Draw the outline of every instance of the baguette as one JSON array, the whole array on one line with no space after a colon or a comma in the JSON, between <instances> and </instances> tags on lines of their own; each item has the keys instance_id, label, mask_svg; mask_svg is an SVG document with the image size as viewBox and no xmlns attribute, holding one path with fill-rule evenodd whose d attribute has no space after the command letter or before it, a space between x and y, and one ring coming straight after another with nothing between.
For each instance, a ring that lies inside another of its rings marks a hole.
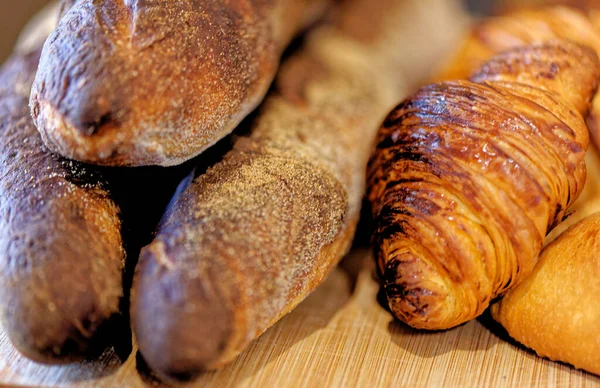
<instances>
[{"instance_id":1,"label":"baguette","mask_svg":"<svg viewBox=\"0 0 600 388\"><path fill-rule=\"evenodd\" d=\"M510 336L526 346L535 350L538 355L571 364L577 367L600 375L600 338L597 333L600 322L600 300L597 296L600 292L600 212L582 220L563 233L543 250L531 276L527 277L523 283L513 289L498 303L491 307L492 316L507 329Z\"/></svg>"},{"instance_id":2,"label":"baguette","mask_svg":"<svg viewBox=\"0 0 600 388\"><path fill-rule=\"evenodd\" d=\"M86 162L110 166L175 165L194 157L230 132L264 97L277 69L280 55L298 30L321 13L328 0L221 1L217 0L170 1L156 0L138 2L79 0L65 14L45 45L31 95L31 109L36 125L48 149L67 157Z\"/></svg>"},{"instance_id":3,"label":"baguette","mask_svg":"<svg viewBox=\"0 0 600 388\"><path fill-rule=\"evenodd\" d=\"M102 329L119 310L120 300L123 294L122 273L125 257L120 228L119 209L106 190L107 183L102 174L90 167L51 154L46 150L32 121L27 103L43 42L50 30L43 30L56 19L57 11L55 7L35 22L36 28L29 28L20 40L16 52L0 70L0 315L2 325L12 343L25 355L40 362L66 362L92 355L106 345Z\"/></svg>"},{"instance_id":4,"label":"baguette","mask_svg":"<svg viewBox=\"0 0 600 388\"><path fill-rule=\"evenodd\" d=\"M375 130L387 109L403 94L403 75L397 70L403 59L394 43L404 30L397 18L418 15L424 17L413 23L433 28L453 7L451 2L439 1L408 2L353 0L340 5L342 9L332 23L310 34L302 51L293 55L283 66L277 81L277 90L266 100L250 136L240 138L222 160L202 175L188 177L164 217L154 241L143 249L136 271L132 293L132 325L142 354L151 368L164 378L188 379L205 370L223 366L243 350L250 342L292 309L320 284L350 247L359 216L364 187L365 167ZM454 31L448 31L444 38L452 39Z\"/></svg>"},{"instance_id":5,"label":"baguette","mask_svg":"<svg viewBox=\"0 0 600 388\"><path fill-rule=\"evenodd\" d=\"M578 198L585 181L584 155L588 145L588 135L584 120L600 81L600 61L593 50L567 41L553 42L506 51L488 61L468 80L443 82L424 87L397 107L387 118L378 135L376 148L370 161L368 197L371 203L376 226L374 238L377 261L390 307L395 316L413 327L432 330L447 329L475 318L483 312L494 298L502 295L529 275L542 248L545 235L563 219L567 208Z\"/></svg>"}]
</instances>

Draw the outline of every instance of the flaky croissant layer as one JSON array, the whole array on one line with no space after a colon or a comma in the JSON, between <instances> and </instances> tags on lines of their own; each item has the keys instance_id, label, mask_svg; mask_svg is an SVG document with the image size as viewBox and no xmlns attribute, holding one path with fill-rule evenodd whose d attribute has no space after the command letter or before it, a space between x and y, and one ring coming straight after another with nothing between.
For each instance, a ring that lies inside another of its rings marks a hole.
<instances>
[{"instance_id":1,"label":"flaky croissant layer","mask_svg":"<svg viewBox=\"0 0 600 388\"><path fill-rule=\"evenodd\" d=\"M585 176L584 154L588 145L588 134L583 118L598 85L600 65L593 51L566 41L562 41L505 52L486 63L472 79L440 83L424 87L402 103L388 116L378 134L377 145L368 167L369 198L376 223L374 240L378 264L391 310L400 319L414 327L429 329L446 329L470 320L482 313L492 300L519 282L533 267L547 232L563 219L566 208L576 199L583 187Z\"/></svg>"}]
</instances>

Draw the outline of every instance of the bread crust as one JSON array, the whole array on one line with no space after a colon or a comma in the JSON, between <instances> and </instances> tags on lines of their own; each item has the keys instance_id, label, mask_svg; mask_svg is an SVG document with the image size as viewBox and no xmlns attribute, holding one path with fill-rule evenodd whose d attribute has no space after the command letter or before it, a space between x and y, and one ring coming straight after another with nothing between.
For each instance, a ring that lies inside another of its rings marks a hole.
<instances>
[{"instance_id":1,"label":"bread crust","mask_svg":"<svg viewBox=\"0 0 600 388\"><path fill-rule=\"evenodd\" d=\"M492 300L516 285L530 273L547 233L563 219L566 210L580 194L585 181L584 155L588 145L588 134L583 117L587 112L600 80L600 62L593 50L565 41L555 41L536 46L527 46L502 53L488 61L467 81L449 81L426 86L402 103L388 116L378 134L377 145L369 165L368 194L376 224L374 239L376 255L390 307L395 316L414 327L433 330L450 328L475 318L483 312Z\"/></svg>"},{"instance_id":2,"label":"bread crust","mask_svg":"<svg viewBox=\"0 0 600 388\"><path fill-rule=\"evenodd\" d=\"M486 19L472 27L471 31L464 39L462 46L456 53L453 59L440 72L434 80L468 79L472 72L494 55L504 51L526 45L539 44L558 39L569 40L590 47L600 54L600 36L596 27L591 18L583 12L572 8L555 6L531 10L523 10L501 16Z\"/></svg>"},{"instance_id":3,"label":"bread crust","mask_svg":"<svg viewBox=\"0 0 600 388\"><path fill-rule=\"evenodd\" d=\"M505 327L511 337L535 351L538 355L557 361L561 361L600 375L600 338L597 333L600 322L600 300L597 296L600 292L600 262L598 254L600 250L600 212L582 220L563 233L543 250L533 272L520 285L513 289L498 303L491 307L492 316Z\"/></svg>"},{"instance_id":4,"label":"bread crust","mask_svg":"<svg viewBox=\"0 0 600 388\"><path fill-rule=\"evenodd\" d=\"M205 370L220 367L229 362L266 329L290 311L321 283L350 247L359 216L364 190L366 164L375 131L386 111L404 94L404 74L397 69L403 60L394 44L404 28L396 21L407 7L423 17L423 24L434 23L424 11L433 6L452 10L450 3L431 1L420 3L382 1L375 4L371 1L349 1L333 19L333 24L320 28L309 35L302 50L292 55L282 67L274 91L263 104L250 136L237 139L232 151L205 173L187 180L165 215L154 241L142 251L134 281L131 316L140 351L152 369L165 378L189 378ZM344 18L349 14L360 15L367 2L381 15L366 41L337 27L353 19L360 29L361 18Z\"/></svg>"},{"instance_id":5,"label":"bread crust","mask_svg":"<svg viewBox=\"0 0 600 388\"><path fill-rule=\"evenodd\" d=\"M31 94L31 109L36 125L49 149L66 157L96 164L118 166L158 165L167 166L179 164L197 155L230 132L264 97L278 67L279 58L287 44L303 25L321 12L328 0L242 0L228 1L212 0L174 1L152 0L123 1L107 0L98 1L81 0L72 5L46 43Z\"/></svg>"},{"instance_id":6,"label":"bread crust","mask_svg":"<svg viewBox=\"0 0 600 388\"><path fill-rule=\"evenodd\" d=\"M125 257L121 238L119 209L107 193L105 178L92 167L70 161L50 153L45 148L31 119L27 102L41 49L42 39L35 47L21 45L18 52L0 69L0 317L3 327L12 343L25 355L37 361L52 363L66 362L92 355L107 344L101 330L111 317L119 312L119 302L123 294L122 273Z\"/></svg>"},{"instance_id":7,"label":"bread crust","mask_svg":"<svg viewBox=\"0 0 600 388\"><path fill-rule=\"evenodd\" d=\"M223 160L191 183L169 208L154 242L142 251L134 283L132 306L133 327L142 353L152 367L164 376L179 377L224 365L239 353L248 343L290 310L319 284L349 248L359 214L363 185L365 154L356 135L361 133L368 142L370 129L376 127L382 111L375 108L380 96L355 90L348 75L332 75L327 69L327 79L343 83L338 90L372 101L367 110L359 109L355 113L343 112L344 106L332 103L326 108L313 99L304 100L305 87L319 88L312 78L290 97L273 96L267 102L251 137L240 139ZM181 322L195 322L201 332L182 327ZM164 320L151 322L149 316L161 316ZM324 87L319 92L330 94Z\"/></svg>"},{"instance_id":8,"label":"bread crust","mask_svg":"<svg viewBox=\"0 0 600 388\"><path fill-rule=\"evenodd\" d=\"M600 57L600 33L599 12L595 11L587 13L577 9L559 6L517 11L509 14L488 19L474 26L464 40L462 47L455 56L436 78L436 80L462 79L470 76L472 71L486 61L493 55L508 49L531 44L540 44L556 39L566 39L592 48ZM587 120L591 138L597 148L600 148L600 93L594 97L592 108L588 113ZM586 8L583 4L579 4L582 8Z\"/></svg>"}]
</instances>

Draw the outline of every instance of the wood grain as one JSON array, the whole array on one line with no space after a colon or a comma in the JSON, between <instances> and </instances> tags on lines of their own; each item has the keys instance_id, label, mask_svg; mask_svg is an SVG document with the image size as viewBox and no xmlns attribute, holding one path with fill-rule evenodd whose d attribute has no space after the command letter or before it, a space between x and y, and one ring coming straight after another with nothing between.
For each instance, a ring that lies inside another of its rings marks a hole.
<instances>
[{"instance_id":1,"label":"wood grain","mask_svg":"<svg viewBox=\"0 0 600 388\"><path fill-rule=\"evenodd\" d=\"M416 331L393 320L390 314L379 305L376 298L378 287L374 277L374 265L369 251L357 248L305 302L260 337L234 362L223 370L206 374L188 387L267 387L274 386L297 387L330 387L500 386L600 386L600 377L564 365L539 358L533 353L505 339L505 335L486 318L471 322L450 331L428 333ZM99 360L66 366L45 366L34 363L18 355L8 342L4 334L0 331L0 385L111 387L118 386L142 387L160 385L146 370L135 349L123 362L113 350L107 351Z\"/></svg>"}]
</instances>

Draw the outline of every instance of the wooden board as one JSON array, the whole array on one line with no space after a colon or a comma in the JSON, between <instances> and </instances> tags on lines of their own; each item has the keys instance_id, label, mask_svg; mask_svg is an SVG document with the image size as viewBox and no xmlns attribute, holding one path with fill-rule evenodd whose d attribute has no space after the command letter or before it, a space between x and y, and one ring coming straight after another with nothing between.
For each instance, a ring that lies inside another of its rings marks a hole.
<instances>
[{"instance_id":1,"label":"wooden board","mask_svg":"<svg viewBox=\"0 0 600 388\"><path fill-rule=\"evenodd\" d=\"M564 365L539 358L533 353L506 340L505 334L485 318L446 332L425 333L413 330L392 319L391 315L377 303L378 286L374 277L374 267L368 250L358 248L331 274L327 281L293 312L278 323L257 340L232 364L220 371L208 373L190 386L223 388L231 386L268 387L337 387L462 386L600 386L600 377ZM137 387L160 384L148 372L135 350L122 362L112 349L105 352L99 360L67 366L41 366L20 356L9 343L4 333L0 333L0 383L15 385L44 386Z\"/></svg>"}]
</instances>

